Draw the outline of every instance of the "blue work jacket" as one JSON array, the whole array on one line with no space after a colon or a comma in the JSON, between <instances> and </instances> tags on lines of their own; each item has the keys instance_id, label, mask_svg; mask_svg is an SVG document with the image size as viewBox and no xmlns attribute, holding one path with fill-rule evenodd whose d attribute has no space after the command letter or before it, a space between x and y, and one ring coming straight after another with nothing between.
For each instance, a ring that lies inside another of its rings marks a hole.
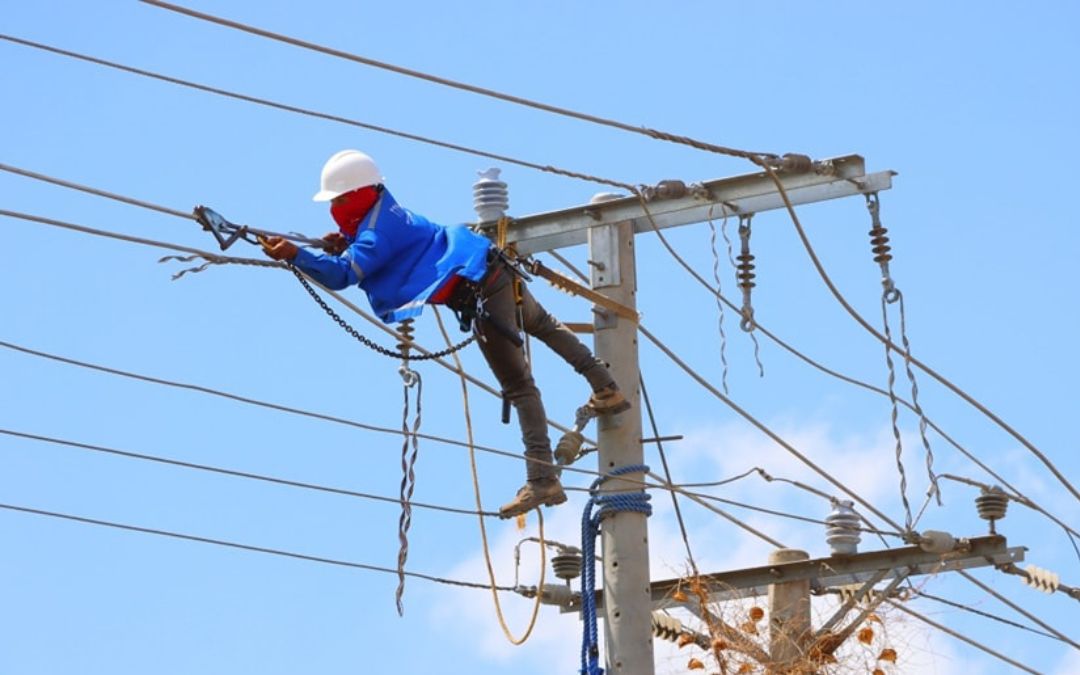
<instances>
[{"instance_id":1,"label":"blue work jacket","mask_svg":"<svg viewBox=\"0 0 1080 675\"><path fill-rule=\"evenodd\" d=\"M428 299L454 275L478 282L485 274L491 241L462 225L442 226L401 207L385 188L379 199L360 223L355 237L341 256L318 254L301 248L293 261L298 268L328 288L338 290L357 283L366 293L373 311L383 322L392 323L419 315Z\"/></svg>"}]
</instances>

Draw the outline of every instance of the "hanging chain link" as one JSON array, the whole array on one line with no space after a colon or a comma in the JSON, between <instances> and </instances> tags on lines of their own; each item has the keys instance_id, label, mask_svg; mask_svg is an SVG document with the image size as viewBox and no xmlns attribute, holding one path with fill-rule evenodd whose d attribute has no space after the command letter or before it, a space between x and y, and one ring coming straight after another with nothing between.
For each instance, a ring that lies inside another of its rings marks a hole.
<instances>
[{"instance_id":1,"label":"hanging chain link","mask_svg":"<svg viewBox=\"0 0 1080 675\"><path fill-rule=\"evenodd\" d=\"M288 269L293 273L301 284L309 294L327 314L344 330L363 345L381 354L391 358L416 361L431 360L444 357L462 349L470 344L476 339L475 334L448 348L436 352L406 357L405 354L388 349L378 344L361 334L330 307L326 302L315 290L299 270L294 265L288 265Z\"/></svg>"}]
</instances>

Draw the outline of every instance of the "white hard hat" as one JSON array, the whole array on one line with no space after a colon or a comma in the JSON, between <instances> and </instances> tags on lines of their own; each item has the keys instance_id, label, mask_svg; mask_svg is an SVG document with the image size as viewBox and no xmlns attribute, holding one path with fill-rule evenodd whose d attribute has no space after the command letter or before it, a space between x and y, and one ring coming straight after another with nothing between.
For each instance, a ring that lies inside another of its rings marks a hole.
<instances>
[{"instance_id":1,"label":"white hard hat","mask_svg":"<svg viewBox=\"0 0 1080 675\"><path fill-rule=\"evenodd\" d=\"M371 157L359 151L350 149L337 152L325 163L321 173L321 190L313 196L313 201L328 201L345 193L361 188L382 183L383 179L374 161Z\"/></svg>"}]
</instances>

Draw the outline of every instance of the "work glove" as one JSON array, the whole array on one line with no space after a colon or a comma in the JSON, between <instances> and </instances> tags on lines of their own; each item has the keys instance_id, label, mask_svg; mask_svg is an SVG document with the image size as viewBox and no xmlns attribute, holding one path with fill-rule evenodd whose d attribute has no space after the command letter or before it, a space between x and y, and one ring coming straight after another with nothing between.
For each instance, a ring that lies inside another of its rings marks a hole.
<instances>
[{"instance_id":1,"label":"work glove","mask_svg":"<svg viewBox=\"0 0 1080 675\"><path fill-rule=\"evenodd\" d=\"M264 253L269 257L275 260L283 260L290 261L294 259L298 252L298 248L294 243L279 236L269 236L271 237L260 238L259 242L262 246Z\"/></svg>"},{"instance_id":2,"label":"work glove","mask_svg":"<svg viewBox=\"0 0 1080 675\"><path fill-rule=\"evenodd\" d=\"M339 232L335 231L326 234L322 237L322 241L325 242L324 250L329 254L334 255L340 255L348 248L349 243L345 236Z\"/></svg>"}]
</instances>

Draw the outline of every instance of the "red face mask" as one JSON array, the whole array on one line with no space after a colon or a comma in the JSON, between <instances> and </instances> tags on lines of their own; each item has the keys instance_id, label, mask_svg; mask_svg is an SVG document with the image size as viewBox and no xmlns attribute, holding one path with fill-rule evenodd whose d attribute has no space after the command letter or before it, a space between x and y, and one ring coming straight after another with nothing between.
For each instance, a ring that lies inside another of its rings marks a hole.
<instances>
[{"instance_id":1,"label":"red face mask","mask_svg":"<svg viewBox=\"0 0 1080 675\"><path fill-rule=\"evenodd\" d=\"M355 238L359 224L377 200L380 192L376 186L367 186L344 194L333 200L331 204L331 215L342 233L351 238Z\"/></svg>"}]
</instances>

